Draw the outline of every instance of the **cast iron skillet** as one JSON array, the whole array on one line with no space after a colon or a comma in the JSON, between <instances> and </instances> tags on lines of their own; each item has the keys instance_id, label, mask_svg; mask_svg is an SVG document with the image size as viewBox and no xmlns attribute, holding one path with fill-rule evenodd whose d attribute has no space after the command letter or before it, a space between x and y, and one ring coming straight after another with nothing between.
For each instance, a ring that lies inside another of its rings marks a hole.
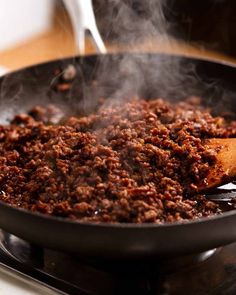
<instances>
[{"instance_id":1,"label":"cast iron skillet","mask_svg":"<svg viewBox=\"0 0 236 295\"><path fill-rule=\"evenodd\" d=\"M0 79L0 115L1 123L6 123L13 115L22 111L26 111L36 104L53 103L64 107L65 111L71 114L88 112L96 106L97 99L102 96L117 99L136 93L148 98L166 95L172 99L179 99L188 94L204 95L207 104L212 104L221 110L222 106L228 106L231 111L235 112L236 74L236 68L229 64L222 64L207 60L201 60L167 55L135 54L121 54L119 55L93 56L78 58L68 58L30 67L7 75ZM230 243L236 240L236 211L231 211L215 217L201 219L184 223L178 223L159 225L145 224L141 225L133 224L89 224L74 222L61 218L50 217L40 214L35 214L0 203L0 227L6 231L37 245L82 255L86 257L94 257L114 259L129 258L133 259L152 258L164 255L198 252ZM66 68L68 64L73 64L77 69L77 75L73 82L70 90L63 92L58 92L55 87L61 78L61 74L55 74L56 70Z\"/></svg>"}]
</instances>

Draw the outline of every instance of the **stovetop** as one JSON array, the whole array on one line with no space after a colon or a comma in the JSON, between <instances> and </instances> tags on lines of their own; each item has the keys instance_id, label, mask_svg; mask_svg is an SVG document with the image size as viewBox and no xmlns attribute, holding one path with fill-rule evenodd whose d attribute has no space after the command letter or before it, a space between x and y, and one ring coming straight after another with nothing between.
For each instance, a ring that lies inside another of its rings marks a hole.
<instances>
[{"instance_id":1,"label":"stovetop","mask_svg":"<svg viewBox=\"0 0 236 295\"><path fill-rule=\"evenodd\" d=\"M173 295L187 294L196 295L203 295L207 294L212 295L236 295L236 243L217 249L198 254L172 258L163 257L156 260L144 262L98 261L88 260L63 253L41 248L30 244L14 236L0 231L0 238L1 245L0 250L0 265L9 271L21 276L25 279L37 284L48 290L52 291L56 294L76 294L81 295L94 294L128 294Z\"/></svg>"},{"instance_id":2,"label":"stovetop","mask_svg":"<svg viewBox=\"0 0 236 295\"><path fill-rule=\"evenodd\" d=\"M40 289L41 294L63 294L92 295L109 294L176 295L190 294L191 295L236 295L236 243L231 244L218 249L213 249L203 253L178 257L161 257L155 260L146 262L119 262L86 260L82 258L48 249L43 249L39 247L28 243L14 236L0 230L0 277L4 274L13 277L17 277L22 282L29 282L34 290ZM0 281L0 293L2 291L1 280Z\"/></svg>"}]
</instances>

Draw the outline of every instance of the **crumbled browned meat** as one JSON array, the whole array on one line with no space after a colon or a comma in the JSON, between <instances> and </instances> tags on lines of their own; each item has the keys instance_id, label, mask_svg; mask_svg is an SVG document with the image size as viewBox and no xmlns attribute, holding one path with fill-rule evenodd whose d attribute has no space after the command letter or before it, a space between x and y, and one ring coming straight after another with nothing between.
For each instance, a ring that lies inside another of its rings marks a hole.
<instances>
[{"instance_id":1,"label":"crumbled browned meat","mask_svg":"<svg viewBox=\"0 0 236 295\"><path fill-rule=\"evenodd\" d=\"M205 148L201 140L213 137L227 137L236 135L235 122L228 123L221 117L213 117L208 110L203 108L192 98L190 102L172 104L160 99L149 101L135 99L126 103L101 107L97 112L86 117L71 117L63 120L63 124L52 125L54 111L50 108L36 107L27 114L17 115L9 126L0 126L0 199L12 205L34 211L81 221L98 222L121 222L142 223L147 222L158 223L180 221L221 213L216 203L208 201L202 196L196 194L197 184L205 178L216 160L216 152Z\"/></svg>"}]
</instances>

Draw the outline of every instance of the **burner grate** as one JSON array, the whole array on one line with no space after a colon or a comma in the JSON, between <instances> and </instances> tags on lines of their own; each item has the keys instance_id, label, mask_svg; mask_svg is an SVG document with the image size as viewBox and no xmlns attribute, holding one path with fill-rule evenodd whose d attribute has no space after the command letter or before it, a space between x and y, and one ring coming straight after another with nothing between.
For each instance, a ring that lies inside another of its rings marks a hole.
<instances>
[{"instance_id":1,"label":"burner grate","mask_svg":"<svg viewBox=\"0 0 236 295\"><path fill-rule=\"evenodd\" d=\"M98 295L99 294L121 294L126 293L148 295L172 295L187 294L198 295L202 294L217 295L223 294L232 295L236 295L236 243L217 250L211 250L200 254L149 262L124 263L99 261L84 261L71 255L55 251L34 246L12 235L2 232L0 234L0 264L9 271L28 280L34 284L39 284L44 288L58 294Z\"/></svg>"}]
</instances>

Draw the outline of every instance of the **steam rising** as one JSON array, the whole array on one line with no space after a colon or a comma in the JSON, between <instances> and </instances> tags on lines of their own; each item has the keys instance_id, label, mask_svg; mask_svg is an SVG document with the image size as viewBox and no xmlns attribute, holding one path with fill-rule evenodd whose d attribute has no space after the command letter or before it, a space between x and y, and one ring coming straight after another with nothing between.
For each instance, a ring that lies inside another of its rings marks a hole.
<instances>
[{"instance_id":1,"label":"steam rising","mask_svg":"<svg viewBox=\"0 0 236 295\"><path fill-rule=\"evenodd\" d=\"M45 70L39 69L12 74L4 78L0 85L1 122L5 122L7 118L11 118L16 113L28 110L39 103L44 104L48 102L63 105L63 110L68 110L68 114L75 113L83 114L92 111L97 104L97 99L106 98L106 104L113 104L113 100L122 102L137 96L143 98L154 98L161 97L172 100L181 100L190 95L206 96L209 102L218 103L222 111L222 106L232 108L232 99L234 92L230 93L225 91L225 85L221 85L217 79L203 80L196 67L196 63L183 58L165 54L161 55L140 53L137 46L136 54L115 54L108 57L102 56L98 58L96 64L85 61L79 63L74 59L77 75L69 92L61 94L50 92L52 81L57 83L62 75L52 78L52 73L48 66ZM109 7L109 13L106 17L112 22L112 26L107 28L107 35L111 31L115 31L117 44L125 44L130 48L147 42L149 46L163 42L171 44L173 37L168 34L173 31L174 25L168 22L165 16L165 12L168 8L165 0L106 0ZM69 65L62 62L64 68ZM23 105L21 99L25 100Z\"/></svg>"},{"instance_id":2,"label":"steam rising","mask_svg":"<svg viewBox=\"0 0 236 295\"><path fill-rule=\"evenodd\" d=\"M168 32L170 28L170 23L167 22L164 13L164 9L166 9L166 0L150 0L146 1L124 0L112 0L108 2L109 8L107 17L106 21L112 24L112 28L107 27L107 35L109 35L109 31L116 35L117 42L122 43L130 44L137 43L143 40L143 39L150 40L154 38L166 38Z\"/></svg>"},{"instance_id":3,"label":"steam rising","mask_svg":"<svg viewBox=\"0 0 236 295\"><path fill-rule=\"evenodd\" d=\"M112 56L112 63L105 58L97 65L96 88L92 95L109 98L108 103L114 98L121 101L129 99L135 96L142 97L162 97L172 99L183 98L188 95L199 95L199 85L200 81L195 73L195 68L194 64L184 65L181 58L166 57L165 55L158 57L141 53L135 54L116 55ZM112 23L112 28L107 28L109 36L109 30L116 34L116 44L126 44L126 47L134 47L147 42L149 46L163 42L170 44L173 38L168 34L172 29L173 25L166 20L165 13L167 1L163 0L158 1L154 0L143 1L111 0L108 1L109 9L109 16L105 17L110 18L108 23ZM85 97L83 108L89 108L89 100L87 96Z\"/></svg>"},{"instance_id":4,"label":"steam rising","mask_svg":"<svg viewBox=\"0 0 236 295\"><path fill-rule=\"evenodd\" d=\"M227 96L217 81L204 81L198 76L194 61L186 63L184 58L169 56L164 54L158 56L139 53L140 54L134 54L116 55L112 56L112 63L105 58L98 66L96 79L97 85L92 96L96 95L101 97L110 98L107 103L109 104L113 98L121 101L129 99L135 96L147 98L161 97L173 100L183 99L190 95L194 95L201 96L207 93L209 100L215 100L215 93L220 93L224 92L224 96ZM167 20L165 11L169 13L171 8L166 5L171 3L166 0L150 0L146 1L128 0L110 0L107 5L109 5L109 14L107 17L112 24L111 28L107 27L107 33L109 36L109 30L114 33L115 32L117 44L126 44L126 47L137 47L136 53L140 44L148 44L149 49L163 42L169 45L173 43L173 35L170 36L170 32L174 33L174 25ZM84 107L87 108L89 103L85 103Z\"/></svg>"}]
</instances>

